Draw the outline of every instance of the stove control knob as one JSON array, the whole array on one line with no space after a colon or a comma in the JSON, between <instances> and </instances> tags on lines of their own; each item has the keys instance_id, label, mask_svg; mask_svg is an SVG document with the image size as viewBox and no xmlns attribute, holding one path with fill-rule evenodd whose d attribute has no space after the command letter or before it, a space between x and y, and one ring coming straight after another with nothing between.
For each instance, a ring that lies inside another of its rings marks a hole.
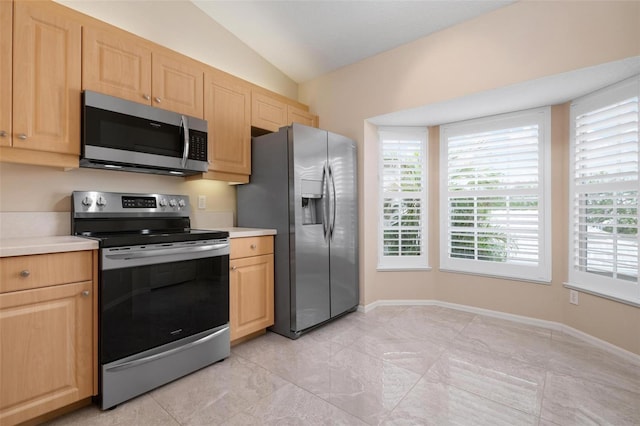
<instances>
[{"instance_id":1,"label":"stove control knob","mask_svg":"<svg viewBox=\"0 0 640 426\"><path fill-rule=\"evenodd\" d=\"M180 199L178 203L178 206L181 207L185 207L186 203L184 199Z\"/></svg>"},{"instance_id":2,"label":"stove control knob","mask_svg":"<svg viewBox=\"0 0 640 426\"><path fill-rule=\"evenodd\" d=\"M167 202L166 199L163 198L159 200L159 206L161 207L165 207L167 206Z\"/></svg>"},{"instance_id":3,"label":"stove control knob","mask_svg":"<svg viewBox=\"0 0 640 426\"><path fill-rule=\"evenodd\" d=\"M88 207L89 207L93 204L93 200L91 197L87 196L82 200L82 205Z\"/></svg>"},{"instance_id":4,"label":"stove control knob","mask_svg":"<svg viewBox=\"0 0 640 426\"><path fill-rule=\"evenodd\" d=\"M99 196L97 199L96 204L101 207L105 206L107 203L106 199L102 196Z\"/></svg>"},{"instance_id":5,"label":"stove control knob","mask_svg":"<svg viewBox=\"0 0 640 426\"><path fill-rule=\"evenodd\" d=\"M172 199L169 201L169 205L172 207L176 207L177 203L175 199Z\"/></svg>"}]
</instances>

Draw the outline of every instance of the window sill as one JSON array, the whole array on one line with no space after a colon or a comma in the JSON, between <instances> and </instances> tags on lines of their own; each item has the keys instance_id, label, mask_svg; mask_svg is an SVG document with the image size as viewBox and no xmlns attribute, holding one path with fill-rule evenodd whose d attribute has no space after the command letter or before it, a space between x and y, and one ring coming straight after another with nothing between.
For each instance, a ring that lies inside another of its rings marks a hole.
<instances>
[{"instance_id":1,"label":"window sill","mask_svg":"<svg viewBox=\"0 0 640 426\"><path fill-rule=\"evenodd\" d=\"M428 266L420 267L391 267L378 266L376 269L377 272L402 272L409 271L407 272L418 271L430 271L433 269L432 268Z\"/></svg>"},{"instance_id":2,"label":"window sill","mask_svg":"<svg viewBox=\"0 0 640 426\"><path fill-rule=\"evenodd\" d=\"M551 285L551 280L519 277L514 277L502 275L498 275L492 274L469 271L464 271L444 268L440 268L439 271L446 273L451 273L467 275L483 277L504 280L523 282L538 284L547 285Z\"/></svg>"},{"instance_id":3,"label":"window sill","mask_svg":"<svg viewBox=\"0 0 640 426\"><path fill-rule=\"evenodd\" d=\"M572 289L581 292L593 295L599 297L635 307L640 308L640 299L636 300L632 300L624 298L614 296L606 294L590 289L584 287L573 283L568 283L566 282L562 284L566 288Z\"/></svg>"}]
</instances>

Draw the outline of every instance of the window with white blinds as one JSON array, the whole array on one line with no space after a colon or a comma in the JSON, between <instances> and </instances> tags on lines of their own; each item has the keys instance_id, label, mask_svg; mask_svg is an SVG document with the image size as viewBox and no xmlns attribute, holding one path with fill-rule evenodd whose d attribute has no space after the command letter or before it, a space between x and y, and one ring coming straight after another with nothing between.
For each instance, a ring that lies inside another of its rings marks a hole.
<instances>
[{"instance_id":1,"label":"window with white blinds","mask_svg":"<svg viewBox=\"0 0 640 426\"><path fill-rule=\"evenodd\" d=\"M638 241L639 143L639 115L640 77L635 77L618 84L601 90L574 101L571 106L572 132L571 136L570 223L570 244L569 277L570 285L615 298L640 303L640 290L638 282Z\"/></svg>"},{"instance_id":2,"label":"window with white blinds","mask_svg":"<svg viewBox=\"0 0 640 426\"><path fill-rule=\"evenodd\" d=\"M545 282L549 282L551 260L549 230L549 151L550 111L548 107L533 110L449 124L441 127L440 176L440 195L441 221L440 252L441 268L445 270Z\"/></svg>"},{"instance_id":3,"label":"window with white blinds","mask_svg":"<svg viewBox=\"0 0 640 426\"><path fill-rule=\"evenodd\" d=\"M427 138L427 128L380 128L379 133L379 242L378 269L414 269L427 268Z\"/></svg>"}]
</instances>

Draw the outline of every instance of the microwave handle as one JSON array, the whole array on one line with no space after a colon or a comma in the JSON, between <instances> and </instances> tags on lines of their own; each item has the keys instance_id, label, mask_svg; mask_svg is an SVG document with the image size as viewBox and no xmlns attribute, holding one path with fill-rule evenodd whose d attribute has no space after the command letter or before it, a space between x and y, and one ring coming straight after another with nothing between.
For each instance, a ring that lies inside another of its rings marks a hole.
<instances>
[{"instance_id":1,"label":"microwave handle","mask_svg":"<svg viewBox=\"0 0 640 426\"><path fill-rule=\"evenodd\" d=\"M181 164L183 168L186 166L187 158L188 158L189 146L189 130L188 126L187 119L184 115L181 115L181 127L183 128L184 132L184 144L183 155Z\"/></svg>"}]
</instances>

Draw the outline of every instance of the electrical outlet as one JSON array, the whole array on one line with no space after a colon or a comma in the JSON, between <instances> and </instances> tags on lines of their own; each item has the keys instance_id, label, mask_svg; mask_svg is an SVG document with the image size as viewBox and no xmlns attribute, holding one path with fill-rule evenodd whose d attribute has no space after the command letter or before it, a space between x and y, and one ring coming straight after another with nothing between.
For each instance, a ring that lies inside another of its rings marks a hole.
<instances>
[{"instance_id":1,"label":"electrical outlet","mask_svg":"<svg viewBox=\"0 0 640 426\"><path fill-rule=\"evenodd\" d=\"M574 290L570 290L569 295L569 301L571 304L578 305L579 303L579 294L578 292Z\"/></svg>"},{"instance_id":2,"label":"electrical outlet","mask_svg":"<svg viewBox=\"0 0 640 426\"><path fill-rule=\"evenodd\" d=\"M199 195L198 198L198 209L206 209L206 196L204 195Z\"/></svg>"}]
</instances>

